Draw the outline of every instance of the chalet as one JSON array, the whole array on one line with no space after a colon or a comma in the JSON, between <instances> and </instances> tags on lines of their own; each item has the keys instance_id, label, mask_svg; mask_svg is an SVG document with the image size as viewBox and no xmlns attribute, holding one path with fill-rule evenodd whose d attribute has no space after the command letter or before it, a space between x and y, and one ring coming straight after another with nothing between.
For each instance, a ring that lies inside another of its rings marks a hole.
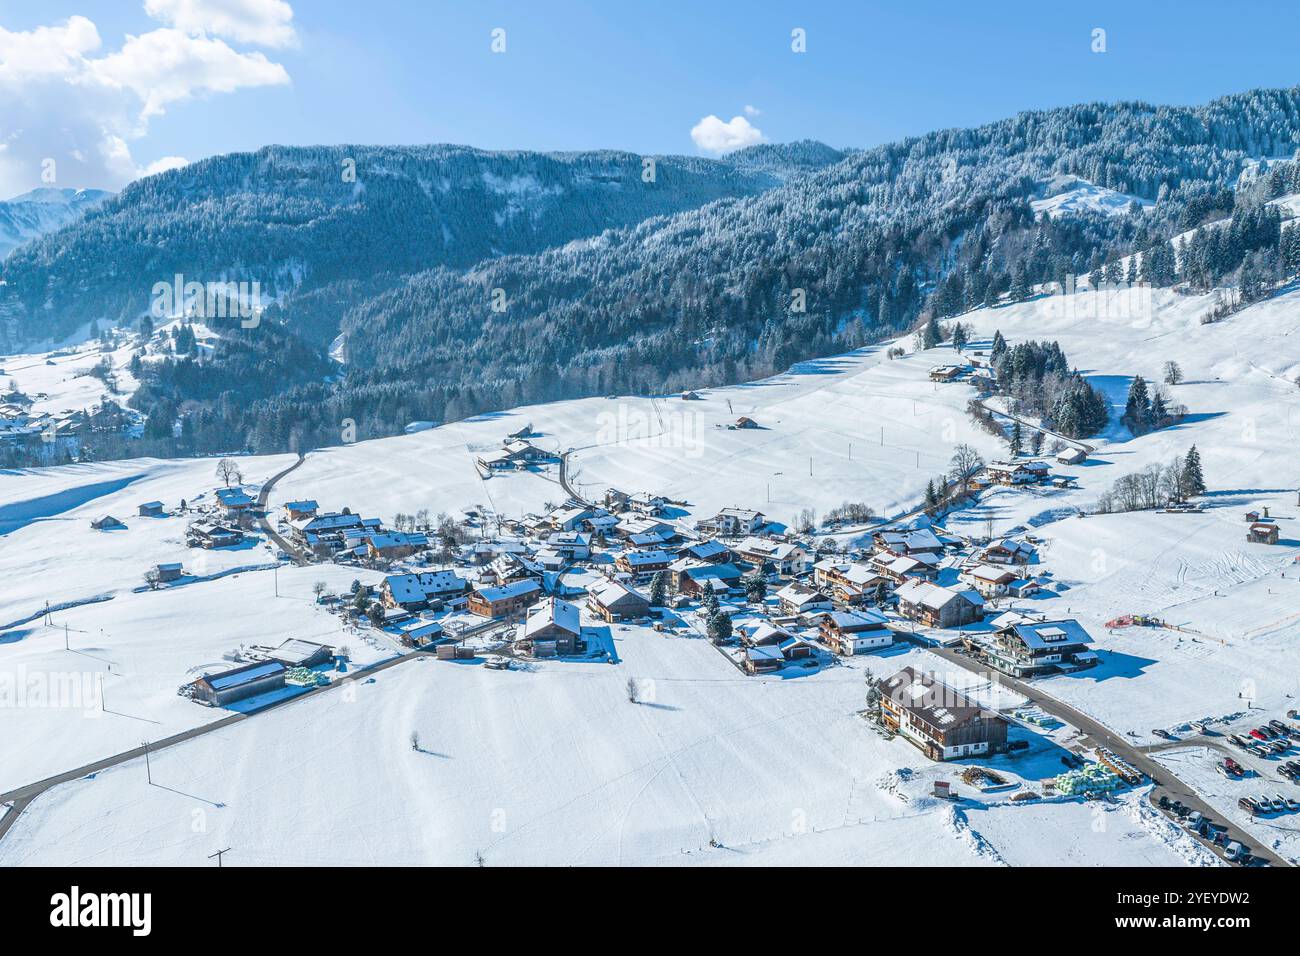
<instances>
[{"instance_id":1,"label":"chalet","mask_svg":"<svg viewBox=\"0 0 1300 956\"><path fill-rule=\"evenodd\" d=\"M373 560L398 560L427 549L429 545L428 537L423 533L390 532L366 535L364 539L367 556Z\"/></svg>"},{"instance_id":2,"label":"chalet","mask_svg":"<svg viewBox=\"0 0 1300 956\"><path fill-rule=\"evenodd\" d=\"M288 521L299 521L308 520L316 516L319 509L317 502L311 499L286 502L283 506Z\"/></svg>"},{"instance_id":3,"label":"chalet","mask_svg":"<svg viewBox=\"0 0 1300 956\"><path fill-rule=\"evenodd\" d=\"M891 552L896 555L915 556L919 554L928 554L941 555L946 548L933 531L928 528L900 531L886 531L876 532L873 536L873 540L878 550Z\"/></svg>"},{"instance_id":4,"label":"chalet","mask_svg":"<svg viewBox=\"0 0 1300 956\"><path fill-rule=\"evenodd\" d=\"M1031 577L1018 577L1007 586L1007 594L1012 597L1019 598L1029 597L1041 590L1042 586L1038 579Z\"/></svg>"},{"instance_id":5,"label":"chalet","mask_svg":"<svg viewBox=\"0 0 1300 956\"><path fill-rule=\"evenodd\" d=\"M739 586L742 575L739 569L731 563L713 563L696 561L692 559L682 559L670 566L675 588L682 595L695 595L702 592L706 584L710 584L715 592L724 592Z\"/></svg>"},{"instance_id":6,"label":"chalet","mask_svg":"<svg viewBox=\"0 0 1300 956\"><path fill-rule=\"evenodd\" d=\"M381 530L382 524L379 519L364 519L359 515L346 512L320 514L294 522L290 522L290 537L299 546L312 551L337 551L345 547L349 530L360 533L368 530L374 532Z\"/></svg>"},{"instance_id":7,"label":"chalet","mask_svg":"<svg viewBox=\"0 0 1300 956\"><path fill-rule=\"evenodd\" d=\"M675 529L669 524L656 519L644 516L637 516L620 519L614 529L618 536L634 543L641 542L642 547L646 541L661 544L671 540L677 536Z\"/></svg>"},{"instance_id":8,"label":"chalet","mask_svg":"<svg viewBox=\"0 0 1300 956\"><path fill-rule=\"evenodd\" d=\"M584 560L590 557L591 553L590 544L590 536L585 533L574 531L552 533L546 540L546 546L566 560Z\"/></svg>"},{"instance_id":9,"label":"chalet","mask_svg":"<svg viewBox=\"0 0 1300 956\"><path fill-rule=\"evenodd\" d=\"M470 591L467 601L467 608L470 612L486 618L503 618L516 616L542 597L541 583L531 578L496 587Z\"/></svg>"},{"instance_id":10,"label":"chalet","mask_svg":"<svg viewBox=\"0 0 1300 956\"><path fill-rule=\"evenodd\" d=\"M516 459L504 448L500 448L477 455L476 462L479 468L485 471L490 472L512 469L516 467Z\"/></svg>"},{"instance_id":11,"label":"chalet","mask_svg":"<svg viewBox=\"0 0 1300 956\"><path fill-rule=\"evenodd\" d=\"M870 559L872 566L876 568L881 576L896 584L904 584L911 580L932 580L938 577L938 556L927 553L919 553L913 556L897 555L887 550L874 555Z\"/></svg>"},{"instance_id":12,"label":"chalet","mask_svg":"<svg viewBox=\"0 0 1300 956\"><path fill-rule=\"evenodd\" d=\"M800 545L750 536L744 539L731 550L740 558L759 567L770 565L781 577L800 573L808 569L808 554Z\"/></svg>"},{"instance_id":13,"label":"chalet","mask_svg":"<svg viewBox=\"0 0 1300 956\"><path fill-rule=\"evenodd\" d=\"M602 511L598 512L584 519L581 523L582 529L594 535L605 537L615 533L620 519L616 516Z\"/></svg>"},{"instance_id":14,"label":"chalet","mask_svg":"<svg viewBox=\"0 0 1300 956\"><path fill-rule=\"evenodd\" d=\"M893 633L887 626L887 617L882 613L872 608L858 611L832 611L818 616L819 634L823 642L838 654L845 657L892 645Z\"/></svg>"},{"instance_id":15,"label":"chalet","mask_svg":"<svg viewBox=\"0 0 1300 956\"><path fill-rule=\"evenodd\" d=\"M921 580L912 580L896 589L899 613L928 627L947 628L960 627L980 620L983 616L984 600L977 592L970 590L957 591Z\"/></svg>"},{"instance_id":16,"label":"chalet","mask_svg":"<svg viewBox=\"0 0 1300 956\"><path fill-rule=\"evenodd\" d=\"M1012 582L1017 581L1017 575L1007 568L981 564L964 570L959 577L962 582L972 587L988 600L1006 595Z\"/></svg>"},{"instance_id":17,"label":"chalet","mask_svg":"<svg viewBox=\"0 0 1300 956\"><path fill-rule=\"evenodd\" d=\"M157 564L154 569L157 581L161 583L167 583L179 580L184 576L183 565L180 563L167 563L163 564Z\"/></svg>"},{"instance_id":18,"label":"chalet","mask_svg":"<svg viewBox=\"0 0 1300 956\"><path fill-rule=\"evenodd\" d=\"M980 645L990 665L1014 677L1029 677L1053 671L1072 671L1096 665L1099 660L1092 648L1092 638L1076 620L1034 621L1023 619L1006 624L994 631L990 639Z\"/></svg>"},{"instance_id":19,"label":"chalet","mask_svg":"<svg viewBox=\"0 0 1300 956\"><path fill-rule=\"evenodd\" d=\"M838 561L834 559L826 559L814 565L814 584L841 604L854 606L875 601L890 584L890 580L874 565Z\"/></svg>"},{"instance_id":20,"label":"chalet","mask_svg":"<svg viewBox=\"0 0 1300 956\"><path fill-rule=\"evenodd\" d=\"M259 661L214 674L205 674L191 684L193 699L215 706L222 706L265 693L281 689L285 686L286 666L278 661Z\"/></svg>"},{"instance_id":21,"label":"chalet","mask_svg":"<svg viewBox=\"0 0 1300 956\"><path fill-rule=\"evenodd\" d=\"M603 498L603 503L606 510L612 513L619 513L628 510L630 498L628 494L612 487L607 489Z\"/></svg>"},{"instance_id":22,"label":"chalet","mask_svg":"<svg viewBox=\"0 0 1300 956\"><path fill-rule=\"evenodd\" d=\"M881 711L883 723L923 751L930 759L938 761L996 753L1006 750L1009 726L1005 718L980 706L931 676L908 667L884 681L881 687Z\"/></svg>"},{"instance_id":23,"label":"chalet","mask_svg":"<svg viewBox=\"0 0 1300 956\"><path fill-rule=\"evenodd\" d=\"M512 457L514 461L526 464L554 459L551 453L537 447L522 438L513 438L505 442L504 448Z\"/></svg>"},{"instance_id":24,"label":"chalet","mask_svg":"<svg viewBox=\"0 0 1300 956\"><path fill-rule=\"evenodd\" d=\"M951 382L956 380L966 371L966 367L961 365L950 365L933 366L929 371L929 379L933 382Z\"/></svg>"},{"instance_id":25,"label":"chalet","mask_svg":"<svg viewBox=\"0 0 1300 956\"><path fill-rule=\"evenodd\" d=\"M544 657L560 655L572 655L585 649L580 622L580 614L577 605L550 596L536 606L529 609L521 638L515 646L536 657Z\"/></svg>"},{"instance_id":26,"label":"chalet","mask_svg":"<svg viewBox=\"0 0 1300 956\"><path fill-rule=\"evenodd\" d=\"M832 607L831 599L820 591L798 582L794 582L779 590L776 594L783 612L790 614L807 614L822 611L830 611Z\"/></svg>"},{"instance_id":27,"label":"chalet","mask_svg":"<svg viewBox=\"0 0 1300 956\"><path fill-rule=\"evenodd\" d=\"M587 518L594 516L596 512L592 509L582 506L570 504L555 510L546 516L545 523L552 531L565 532L571 532L579 529Z\"/></svg>"},{"instance_id":28,"label":"chalet","mask_svg":"<svg viewBox=\"0 0 1300 956\"><path fill-rule=\"evenodd\" d=\"M110 515L105 515L91 521L91 525L92 529L102 531L119 530L123 530L127 527L123 522Z\"/></svg>"},{"instance_id":29,"label":"chalet","mask_svg":"<svg viewBox=\"0 0 1300 956\"><path fill-rule=\"evenodd\" d=\"M1069 447L1058 452L1054 459L1060 464L1067 465L1077 465L1083 463L1087 458L1087 451L1081 447Z\"/></svg>"},{"instance_id":30,"label":"chalet","mask_svg":"<svg viewBox=\"0 0 1300 956\"><path fill-rule=\"evenodd\" d=\"M675 559L673 553L660 549L639 551L624 551L615 560L615 566L619 571L631 575L636 581L645 581L658 572L668 569Z\"/></svg>"},{"instance_id":31,"label":"chalet","mask_svg":"<svg viewBox=\"0 0 1300 956\"><path fill-rule=\"evenodd\" d=\"M1275 524L1261 521L1257 521L1249 526L1247 536L1247 542L1274 545L1279 543L1279 527Z\"/></svg>"},{"instance_id":32,"label":"chalet","mask_svg":"<svg viewBox=\"0 0 1300 956\"><path fill-rule=\"evenodd\" d=\"M736 420L732 428L743 430L759 429L761 426L751 418L743 416Z\"/></svg>"},{"instance_id":33,"label":"chalet","mask_svg":"<svg viewBox=\"0 0 1300 956\"><path fill-rule=\"evenodd\" d=\"M979 553L979 560L985 563L1002 565L1015 564L1028 564L1033 558L1035 554L1035 548L1027 542L1008 539L1002 539L989 544Z\"/></svg>"},{"instance_id":34,"label":"chalet","mask_svg":"<svg viewBox=\"0 0 1300 956\"><path fill-rule=\"evenodd\" d=\"M436 621L429 621L415 616L405 621L398 623L395 627L404 644L414 647L426 646L441 641L445 633L442 625Z\"/></svg>"},{"instance_id":35,"label":"chalet","mask_svg":"<svg viewBox=\"0 0 1300 956\"><path fill-rule=\"evenodd\" d=\"M238 529L218 524L209 525L196 523L187 528L187 544L192 547L199 547L210 550L226 547L236 546L244 542L244 534Z\"/></svg>"},{"instance_id":36,"label":"chalet","mask_svg":"<svg viewBox=\"0 0 1300 956\"><path fill-rule=\"evenodd\" d=\"M725 563L731 561L731 552L723 542L710 539L677 548L676 553L679 558L687 558L710 563Z\"/></svg>"},{"instance_id":37,"label":"chalet","mask_svg":"<svg viewBox=\"0 0 1300 956\"><path fill-rule=\"evenodd\" d=\"M144 502L138 506L138 515L142 517L161 517L165 514L163 502L159 501Z\"/></svg>"},{"instance_id":38,"label":"chalet","mask_svg":"<svg viewBox=\"0 0 1300 956\"><path fill-rule=\"evenodd\" d=\"M1037 483L1046 478L1049 470L1048 463L1041 461L1011 462L1002 461L992 461L986 467L985 472L991 482L1006 486L1016 486Z\"/></svg>"},{"instance_id":39,"label":"chalet","mask_svg":"<svg viewBox=\"0 0 1300 956\"><path fill-rule=\"evenodd\" d=\"M402 608L408 611L420 610L465 593L469 588L468 583L451 570L388 575L380 585L380 598L385 607Z\"/></svg>"},{"instance_id":40,"label":"chalet","mask_svg":"<svg viewBox=\"0 0 1300 956\"><path fill-rule=\"evenodd\" d=\"M700 395L696 392L691 390L683 391L680 396L683 401L698 401L702 400Z\"/></svg>"},{"instance_id":41,"label":"chalet","mask_svg":"<svg viewBox=\"0 0 1300 956\"><path fill-rule=\"evenodd\" d=\"M244 492L240 487L218 489L216 495L220 506L225 509L228 515L235 514L252 509L256 502L253 498Z\"/></svg>"},{"instance_id":42,"label":"chalet","mask_svg":"<svg viewBox=\"0 0 1300 956\"><path fill-rule=\"evenodd\" d=\"M699 521L696 526L699 531L731 537L753 534L767 522L762 512L737 508L725 508L713 517Z\"/></svg>"},{"instance_id":43,"label":"chalet","mask_svg":"<svg viewBox=\"0 0 1300 956\"><path fill-rule=\"evenodd\" d=\"M648 598L630 586L611 579L605 579L588 587L588 596L587 605L592 614L608 622L613 622L644 617L649 614L650 604Z\"/></svg>"},{"instance_id":44,"label":"chalet","mask_svg":"<svg viewBox=\"0 0 1300 956\"><path fill-rule=\"evenodd\" d=\"M662 514L668 505L668 499L661 496L653 495L647 492L641 492L632 495L628 500L628 509L638 514L652 517L656 517Z\"/></svg>"},{"instance_id":45,"label":"chalet","mask_svg":"<svg viewBox=\"0 0 1300 956\"><path fill-rule=\"evenodd\" d=\"M498 585L503 585L514 581L542 577L545 570L543 566L525 554L513 553L503 553L491 562L484 575Z\"/></svg>"},{"instance_id":46,"label":"chalet","mask_svg":"<svg viewBox=\"0 0 1300 956\"><path fill-rule=\"evenodd\" d=\"M751 674L779 669L785 662L812 657L814 649L807 641L771 624L763 623L752 630L740 633L740 639L744 652L743 664L746 671Z\"/></svg>"}]
</instances>

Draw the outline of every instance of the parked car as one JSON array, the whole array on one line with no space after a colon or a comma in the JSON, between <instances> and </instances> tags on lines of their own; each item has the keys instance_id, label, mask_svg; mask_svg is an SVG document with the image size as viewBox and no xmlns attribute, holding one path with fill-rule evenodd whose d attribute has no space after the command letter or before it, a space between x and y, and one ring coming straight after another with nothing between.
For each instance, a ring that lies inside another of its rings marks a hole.
<instances>
[{"instance_id":1,"label":"parked car","mask_svg":"<svg viewBox=\"0 0 1300 956\"><path fill-rule=\"evenodd\" d=\"M1244 863L1249 859L1250 855L1249 850L1237 841L1230 841L1226 844L1224 854L1226 859L1233 862Z\"/></svg>"},{"instance_id":2,"label":"parked car","mask_svg":"<svg viewBox=\"0 0 1300 956\"><path fill-rule=\"evenodd\" d=\"M1238 807L1254 816L1260 813L1261 809L1255 800L1249 797L1241 797L1238 803Z\"/></svg>"},{"instance_id":3,"label":"parked car","mask_svg":"<svg viewBox=\"0 0 1300 956\"><path fill-rule=\"evenodd\" d=\"M1175 736L1168 731L1163 729L1154 729L1150 732L1156 736L1169 740L1178 740Z\"/></svg>"},{"instance_id":4,"label":"parked car","mask_svg":"<svg viewBox=\"0 0 1300 956\"><path fill-rule=\"evenodd\" d=\"M1209 729L1206 723L1202 721L1191 721L1190 726L1200 734L1205 735L1209 733Z\"/></svg>"},{"instance_id":5,"label":"parked car","mask_svg":"<svg viewBox=\"0 0 1300 956\"><path fill-rule=\"evenodd\" d=\"M1261 730L1256 728L1249 731L1249 735L1259 741L1266 741L1268 738L1266 734Z\"/></svg>"},{"instance_id":6,"label":"parked car","mask_svg":"<svg viewBox=\"0 0 1300 956\"><path fill-rule=\"evenodd\" d=\"M1290 741L1285 739L1276 739L1271 744L1271 748L1274 753L1279 754L1287 752L1290 748Z\"/></svg>"},{"instance_id":7,"label":"parked car","mask_svg":"<svg viewBox=\"0 0 1300 956\"><path fill-rule=\"evenodd\" d=\"M1268 722L1268 725L1280 734L1284 736L1290 736L1290 730L1286 724L1279 720L1273 719Z\"/></svg>"}]
</instances>

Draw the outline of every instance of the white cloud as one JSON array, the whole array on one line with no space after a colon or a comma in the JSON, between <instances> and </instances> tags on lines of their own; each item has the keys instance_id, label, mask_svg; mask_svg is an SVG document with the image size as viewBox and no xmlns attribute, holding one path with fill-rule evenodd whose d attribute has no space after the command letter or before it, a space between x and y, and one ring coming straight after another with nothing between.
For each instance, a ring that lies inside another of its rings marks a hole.
<instances>
[{"instance_id":1,"label":"white cloud","mask_svg":"<svg viewBox=\"0 0 1300 956\"><path fill-rule=\"evenodd\" d=\"M4 149L0 151L0 199L42 184L119 188L144 172L132 159L130 143L146 135L150 118L163 113L168 106L200 96L289 83L288 71L259 52L239 52L215 37L168 26L126 38L117 50L101 53L102 41L94 22L76 15L63 22L26 31L8 31L0 26L0 100L2 104ZM228 1L214 5L221 8L266 7L266 3ZM189 13L211 5L194 3L184 6ZM213 20L209 25L233 32L234 28ZM144 170L158 171L153 163Z\"/></svg>"},{"instance_id":2,"label":"white cloud","mask_svg":"<svg viewBox=\"0 0 1300 956\"><path fill-rule=\"evenodd\" d=\"M744 112L747 116L754 117L761 115L761 110L754 106L748 104L743 107Z\"/></svg>"},{"instance_id":3,"label":"white cloud","mask_svg":"<svg viewBox=\"0 0 1300 956\"><path fill-rule=\"evenodd\" d=\"M188 99L197 93L206 92L228 93L246 87L287 84L290 78L282 65L271 62L260 52L238 53L221 40L191 36L179 30L163 28L137 37L129 35L121 51L87 63L89 78L115 88L124 88L136 94L143 104L142 119L161 114L168 104Z\"/></svg>"},{"instance_id":4,"label":"white cloud","mask_svg":"<svg viewBox=\"0 0 1300 956\"><path fill-rule=\"evenodd\" d=\"M184 157L176 156L165 156L156 160L139 170L139 175L143 177L175 169L179 169L189 165L189 160Z\"/></svg>"},{"instance_id":5,"label":"white cloud","mask_svg":"<svg viewBox=\"0 0 1300 956\"><path fill-rule=\"evenodd\" d=\"M716 154L723 154L762 142L762 131L756 128L743 116L736 116L726 122L712 114L700 120L690 131L691 138L700 149Z\"/></svg>"},{"instance_id":6,"label":"white cloud","mask_svg":"<svg viewBox=\"0 0 1300 956\"><path fill-rule=\"evenodd\" d=\"M145 0L145 11L151 17L192 35L210 35L270 47L296 46L298 39L292 23L293 10L285 0Z\"/></svg>"}]
</instances>

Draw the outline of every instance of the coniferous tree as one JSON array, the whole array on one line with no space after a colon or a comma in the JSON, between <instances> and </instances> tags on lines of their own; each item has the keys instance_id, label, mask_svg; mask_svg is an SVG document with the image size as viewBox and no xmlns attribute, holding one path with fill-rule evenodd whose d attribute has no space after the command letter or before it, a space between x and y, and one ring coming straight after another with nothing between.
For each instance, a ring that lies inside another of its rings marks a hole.
<instances>
[{"instance_id":1,"label":"coniferous tree","mask_svg":"<svg viewBox=\"0 0 1300 956\"><path fill-rule=\"evenodd\" d=\"M1205 494L1206 486L1202 470L1201 460L1197 449L1194 444L1188 451L1183 462L1183 484L1189 497Z\"/></svg>"}]
</instances>

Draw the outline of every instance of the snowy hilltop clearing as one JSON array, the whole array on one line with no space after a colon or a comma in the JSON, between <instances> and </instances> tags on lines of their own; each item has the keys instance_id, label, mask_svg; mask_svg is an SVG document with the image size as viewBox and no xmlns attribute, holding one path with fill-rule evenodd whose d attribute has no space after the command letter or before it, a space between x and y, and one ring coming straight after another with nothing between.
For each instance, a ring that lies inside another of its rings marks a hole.
<instances>
[{"instance_id":1,"label":"snowy hilltop clearing","mask_svg":"<svg viewBox=\"0 0 1300 956\"><path fill-rule=\"evenodd\" d=\"M907 744L880 740L862 724L863 669L946 668L938 657L903 647L793 679L743 677L702 638L611 627L618 666L553 662L508 673L431 660L402 662L346 696L332 691L247 719L156 755L151 789L137 760L44 793L0 842L0 863L201 863L217 844L244 847L245 862L308 862L578 863L919 862L983 863L1204 863L1200 848L1132 794L1105 808L1070 802L1019 806L990 794L959 810L927 795L939 772ZM1103 663L1085 673L1048 678L1038 686L1118 731L1152 744L1151 729L1240 710L1243 682L1261 707L1286 708L1300 687L1286 661L1288 636L1300 614L1295 442L1300 416L1300 293L1291 292L1204 325L1211 298L1157 290L1139 318L1097 317L1086 292L965 314L976 352L999 330L1008 341L1053 340L1112 405L1111 423L1083 465L1052 467L1076 479L1072 488L994 490L944 521L950 531L975 536L1031 530L1056 586L1024 604L1033 611L1077 617L1097 640ZM791 525L802 511L864 501L885 519L911 513L963 442L990 459L1007 456L1006 444L969 417L970 384L931 382L928 370L959 358L950 346L918 352L911 337L796 367L768 380L681 397L587 399L523 408L395 437L316 451L274 485L268 507L303 498L377 517L476 509L515 519L567 498L554 465L483 478L476 459L529 423L537 446L567 455L569 484L593 499L610 487L655 493L682 503L685 524L735 504ZM378 572L275 566L275 546L256 532L243 550L199 552L187 546L180 499L200 508L215 496L215 460L137 460L0 472L0 668L9 673L90 675L87 708L8 708L4 720L17 744L0 767L0 793L222 716L175 696L177 686L233 648L288 637L347 643L360 665L395 655L396 647L361 644L311 600L317 579L335 589ZM1183 453L1196 444L1210 492L1201 513L1083 515L1118 478ZM1160 383L1165 362L1179 363L1185 380L1162 388L1189 412L1180 424L1134 438L1118 421L1133 374ZM1281 547L1246 543L1242 514L1268 506L1284 530ZM1007 770L1029 783L1061 770L1057 744L1045 743ZM286 455L238 460L250 495L297 460ZM158 592L141 589L146 569L182 561L196 580ZM1183 630L1105 628L1120 614L1156 615ZM622 689L630 676L654 689L643 704L629 704ZM92 518L118 516L124 530L92 531ZM164 516L136 517L137 505L158 499Z\"/></svg>"}]
</instances>

